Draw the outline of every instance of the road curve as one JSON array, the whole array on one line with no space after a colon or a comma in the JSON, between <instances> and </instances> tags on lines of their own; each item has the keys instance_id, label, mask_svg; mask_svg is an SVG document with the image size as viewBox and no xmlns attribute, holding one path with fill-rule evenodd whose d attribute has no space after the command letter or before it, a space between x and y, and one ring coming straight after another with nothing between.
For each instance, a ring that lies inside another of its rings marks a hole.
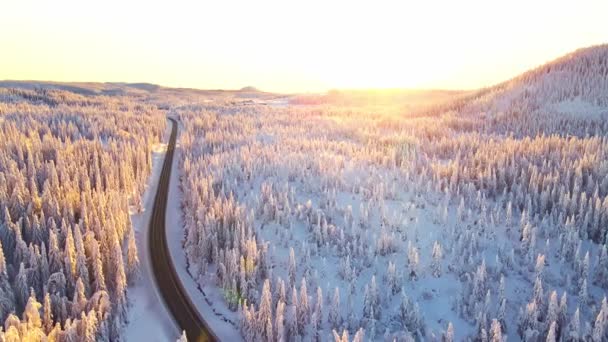
<instances>
[{"instance_id":1,"label":"road curve","mask_svg":"<svg viewBox=\"0 0 608 342\"><path fill-rule=\"evenodd\" d=\"M165 230L166 212L169 189L178 125L175 119L169 118L172 123L172 129L164 160L157 191L154 200L149 229L149 249L152 267L157 286L166 305L180 329L185 331L189 341L214 341L218 340L200 314L188 296L177 274L168 249Z\"/></svg>"}]
</instances>

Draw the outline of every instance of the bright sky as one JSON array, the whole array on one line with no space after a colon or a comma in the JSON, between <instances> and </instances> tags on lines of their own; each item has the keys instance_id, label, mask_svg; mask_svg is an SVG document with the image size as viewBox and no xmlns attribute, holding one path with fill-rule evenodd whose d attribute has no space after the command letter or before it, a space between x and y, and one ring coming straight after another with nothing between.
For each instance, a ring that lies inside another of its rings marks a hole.
<instances>
[{"instance_id":1,"label":"bright sky","mask_svg":"<svg viewBox=\"0 0 608 342\"><path fill-rule=\"evenodd\" d=\"M317 91L332 88L375 88L379 87L422 88L475 88L496 83L578 48L608 41L608 0L517 0L401 1L261 0L136 1L116 0L94 1L70 0L10 0L3 3L0 10L0 79L71 81L105 81L150 82L168 86L233 89L251 85L268 91Z\"/></svg>"}]
</instances>

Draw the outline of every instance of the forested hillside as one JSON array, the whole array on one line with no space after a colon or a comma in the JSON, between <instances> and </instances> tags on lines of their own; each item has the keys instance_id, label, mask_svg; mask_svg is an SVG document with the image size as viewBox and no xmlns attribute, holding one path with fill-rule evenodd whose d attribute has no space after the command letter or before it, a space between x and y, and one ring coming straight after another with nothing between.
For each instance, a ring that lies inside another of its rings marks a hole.
<instances>
[{"instance_id":1,"label":"forested hillside","mask_svg":"<svg viewBox=\"0 0 608 342\"><path fill-rule=\"evenodd\" d=\"M553 121L560 121L565 114L590 117L596 119L607 111L608 103L608 45L600 45L580 49L550 62L533 69L500 84L461 96L458 100L442 104L424 112L428 114L438 115L445 112L453 111L463 114L476 115L480 113L486 113L490 115L498 115L517 116L523 118L529 117L539 114L543 115L550 114L546 119Z\"/></svg>"}]
</instances>

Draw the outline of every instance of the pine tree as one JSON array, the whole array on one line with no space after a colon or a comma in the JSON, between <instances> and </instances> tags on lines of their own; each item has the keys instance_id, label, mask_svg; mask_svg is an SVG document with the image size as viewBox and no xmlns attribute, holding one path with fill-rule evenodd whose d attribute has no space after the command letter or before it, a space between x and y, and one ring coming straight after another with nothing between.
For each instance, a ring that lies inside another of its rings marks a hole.
<instances>
[{"instance_id":1,"label":"pine tree","mask_svg":"<svg viewBox=\"0 0 608 342\"><path fill-rule=\"evenodd\" d=\"M270 342L274 342L273 331L273 327L271 317L268 317L264 325L263 324L264 328L262 335L262 340Z\"/></svg>"},{"instance_id":2,"label":"pine tree","mask_svg":"<svg viewBox=\"0 0 608 342\"><path fill-rule=\"evenodd\" d=\"M72 317L78 317L86 308L87 300L84 285L82 279L78 278L76 285L76 288L74 292L74 297L72 303Z\"/></svg>"},{"instance_id":3,"label":"pine tree","mask_svg":"<svg viewBox=\"0 0 608 342\"><path fill-rule=\"evenodd\" d=\"M600 342L605 340L604 338L608 323L608 312L604 312L605 308L606 307L602 307L598 313L593 327L592 340L595 342Z\"/></svg>"},{"instance_id":4,"label":"pine tree","mask_svg":"<svg viewBox=\"0 0 608 342\"><path fill-rule=\"evenodd\" d=\"M332 333L334 337L335 342L349 342L349 338L348 331L344 329L342 335L338 335L340 334L335 330L332 330Z\"/></svg>"},{"instance_id":5,"label":"pine tree","mask_svg":"<svg viewBox=\"0 0 608 342\"><path fill-rule=\"evenodd\" d=\"M567 339L571 341L578 341L583 337L581 327L580 315L580 311L579 308L577 308L568 326L567 330L566 339Z\"/></svg>"},{"instance_id":6,"label":"pine tree","mask_svg":"<svg viewBox=\"0 0 608 342\"><path fill-rule=\"evenodd\" d=\"M587 305L588 301L588 299L587 280L583 279L579 289L578 298L579 307L583 307Z\"/></svg>"},{"instance_id":7,"label":"pine tree","mask_svg":"<svg viewBox=\"0 0 608 342\"><path fill-rule=\"evenodd\" d=\"M316 342L320 342L322 341L321 336L321 329L319 321L317 314L317 312L313 312L311 316L311 326L310 331L311 341Z\"/></svg>"},{"instance_id":8,"label":"pine tree","mask_svg":"<svg viewBox=\"0 0 608 342\"><path fill-rule=\"evenodd\" d=\"M550 325L548 333L546 338L546 342L556 342L557 340L557 325L555 321L552 321Z\"/></svg>"},{"instance_id":9,"label":"pine tree","mask_svg":"<svg viewBox=\"0 0 608 342\"><path fill-rule=\"evenodd\" d=\"M557 292L553 291L550 295L545 321L548 323L551 322L558 322L559 320L560 313L559 308L557 297Z\"/></svg>"},{"instance_id":10,"label":"pine tree","mask_svg":"<svg viewBox=\"0 0 608 342\"><path fill-rule=\"evenodd\" d=\"M519 317L518 330L519 334L523 337L532 334L538 334L538 317L539 315L537 303L536 301L532 301L526 305L525 311L520 311Z\"/></svg>"},{"instance_id":11,"label":"pine tree","mask_svg":"<svg viewBox=\"0 0 608 342\"><path fill-rule=\"evenodd\" d=\"M561 332L562 335L563 333L562 328L566 327L568 323L567 318L568 313L567 302L567 292L564 292L560 300L559 309L558 321L557 321L559 329Z\"/></svg>"},{"instance_id":12,"label":"pine tree","mask_svg":"<svg viewBox=\"0 0 608 342\"><path fill-rule=\"evenodd\" d=\"M49 293L47 292L44 297L43 308L43 328L44 326L45 333L49 334L50 332L53 328L53 315L51 305L51 301Z\"/></svg>"},{"instance_id":13,"label":"pine tree","mask_svg":"<svg viewBox=\"0 0 608 342\"><path fill-rule=\"evenodd\" d=\"M287 338L285 328L285 320L284 315L285 305L283 301L280 299L278 300L276 309L275 314L275 335L277 342L286 342Z\"/></svg>"},{"instance_id":14,"label":"pine tree","mask_svg":"<svg viewBox=\"0 0 608 342\"><path fill-rule=\"evenodd\" d=\"M56 234L54 229L51 229L49 233L49 267L51 274L59 271L64 268L60 249L57 240Z\"/></svg>"},{"instance_id":15,"label":"pine tree","mask_svg":"<svg viewBox=\"0 0 608 342\"><path fill-rule=\"evenodd\" d=\"M95 247L95 251L92 256L93 262L93 290L96 292L106 290L106 286L105 277L103 269L103 265L100 252L99 251L97 242L95 241L94 245Z\"/></svg>"},{"instance_id":16,"label":"pine tree","mask_svg":"<svg viewBox=\"0 0 608 342\"><path fill-rule=\"evenodd\" d=\"M496 319L493 319L491 324L490 333L490 341L493 342L502 342L502 333L501 326L500 322Z\"/></svg>"},{"instance_id":17,"label":"pine tree","mask_svg":"<svg viewBox=\"0 0 608 342\"><path fill-rule=\"evenodd\" d=\"M543 307L544 302L543 297L544 299L544 293L543 286L541 278L537 276L535 280L533 291L533 300L536 304L537 307Z\"/></svg>"},{"instance_id":18,"label":"pine tree","mask_svg":"<svg viewBox=\"0 0 608 342\"><path fill-rule=\"evenodd\" d=\"M589 277L590 259L589 252L587 251L582 261L581 260L581 265L579 265L580 274L579 279L579 286L582 287L582 282L587 280Z\"/></svg>"},{"instance_id":19,"label":"pine tree","mask_svg":"<svg viewBox=\"0 0 608 342\"><path fill-rule=\"evenodd\" d=\"M4 320L10 313L15 311L15 305L16 301L13 289L9 282L9 277L6 271L6 266L2 252L2 247L0 244L0 265L3 269L0 273L0 320Z\"/></svg>"},{"instance_id":20,"label":"pine tree","mask_svg":"<svg viewBox=\"0 0 608 342\"><path fill-rule=\"evenodd\" d=\"M354 285L352 281L350 284L351 291L348 291L347 310L347 325L349 329L355 329L359 325L357 315L355 314L354 307Z\"/></svg>"},{"instance_id":21,"label":"pine tree","mask_svg":"<svg viewBox=\"0 0 608 342\"><path fill-rule=\"evenodd\" d=\"M423 319L420 314L418 306L412 302L408 296L406 295L404 290L402 290L402 299L395 320L400 322L403 330L413 332L415 333L419 331L423 330Z\"/></svg>"},{"instance_id":22,"label":"pine tree","mask_svg":"<svg viewBox=\"0 0 608 342\"><path fill-rule=\"evenodd\" d=\"M294 248L290 248L289 257L288 271L289 279L289 284L291 288L295 285L296 273L296 268L295 253L293 249Z\"/></svg>"},{"instance_id":23,"label":"pine tree","mask_svg":"<svg viewBox=\"0 0 608 342\"><path fill-rule=\"evenodd\" d=\"M442 258L443 256L441 247L437 241L435 241L433 246L432 255L432 260L431 267L433 276L438 277L442 276L441 275L441 264Z\"/></svg>"},{"instance_id":24,"label":"pine tree","mask_svg":"<svg viewBox=\"0 0 608 342\"><path fill-rule=\"evenodd\" d=\"M488 342L488 334L485 328L484 328L479 331L477 339L482 342Z\"/></svg>"},{"instance_id":25,"label":"pine tree","mask_svg":"<svg viewBox=\"0 0 608 342\"><path fill-rule=\"evenodd\" d=\"M608 289L608 253L606 245L601 245L600 250L600 254L597 265L595 275L595 284L605 289Z\"/></svg>"},{"instance_id":26,"label":"pine tree","mask_svg":"<svg viewBox=\"0 0 608 342\"><path fill-rule=\"evenodd\" d=\"M300 329L298 324L300 320L298 316L300 309L299 309L297 292L295 286L292 289L291 302L288 307L288 311L286 317L286 327L287 333L289 337L288 340L297 336L299 336L299 331Z\"/></svg>"},{"instance_id":27,"label":"pine tree","mask_svg":"<svg viewBox=\"0 0 608 342\"><path fill-rule=\"evenodd\" d=\"M48 334L47 339L47 341L58 341L61 333L61 327L59 323L56 323L55 325Z\"/></svg>"},{"instance_id":28,"label":"pine tree","mask_svg":"<svg viewBox=\"0 0 608 342\"><path fill-rule=\"evenodd\" d=\"M46 248L44 242L41 245L40 251L40 255L39 257L40 261L39 263L41 280L46 281L50 276L50 272Z\"/></svg>"},{"instance_id":29,"label":"pine tree","mask_svg":"<svg viewBox=\"0 0 608 342\"><path fill-rule=\"evenodd\" d=\"M65 223L65 220L63 224L66 228L67 233L65 242L64 255L64 269L66 270L68 283L73 285L77 276L76 269L76 253L72 227Z\"/></svg>"},{"instance_id":30,"label":"pine tree","mask_svg":"<svg viewBox=\"0 0 608 342\"><path fill-rule=\"evenodd\" d=\"M381 300L379 290L376 283L376 279L375 276L372 276L369 289L370 293L370 305L373 310L374 314L370 316L375 319L379 319L381 316Z\"/></svg>"},{"instance_id":31,"label":"pine tree","mask_svg":"<svg viewBox=\"0 0 608 342\"><path fill-rule=\"evenodd\" d=\"M545 255L541 254L538 254L536 262L535 271L536 277L541 278L539 279L544 280L544 276L545 258L546 260Z\"/></svg>"},{"instance_id":32,"label":"pine tree","mask_svg":"<svg viewBox=\"0 0 608 342\"><path fill-rule=\"evenodd\" d=\"M109 252L111 266L113 273L113 287L111 287L115 300L116 312L120 321L124 320L126 313L126 307L127 303L126 299L127 281L124 266L122 255L122 251L118 240L118 236L116 230L110 227L108 230L109 232L109 242L110 254ZM110 326L111 330L119 329L120 323L116 322Z\"/></svg>"},{"instance_id":33,"label":"pine tree","mask_svg":"<svg viewBox=\"0 0 608 342\"><path fill-rule=\"evenodd\" d=\"M29 294L29 285L27 279L27 274L23 262L20 263L19 271L15 279L15 293L17 301L17 307L24 308L28 300Z\"/></svg>"},{"instance_id":34,"label":"pine tree","mask_svg":"<svg viewBox=\"0 0 608 342\"><path fill-rule=\"evenodd\" d=\"M353 342L364 342L365 333L363 329L364 328L359 328L355 334L353 338Z\"/></svg>"},{"instance_id":35,"label":"pine tree","mask_svg":"<svg viewBox=\"0 0 608 342\"><path fill-rule=\"evenodd\" d=\"M133 285L136 280L138 279L140 271L140 264L136 242L133 229L129 229L129 232L127 244L128 248L127 249L127 266L126 264L127 272L127 279L129 280L129 284Z\"/></svg>"},{"instance_id":36,"label":"pine tree","mask_svg":"<svg viewBox=\"0 0 608 342\"><path fill-rule=\"evenodd\" d=\"M418 249L411 244L411 241L408 241L408 265L410 274L409 275L410 279L414 280L417 279L418 275L418 270L419 258Z\"/></svg>"},{"instance_id":37,"label":"pine tree","mask_svg":"<svg viewBox=\"0 0 608 342\"><path fill-rule=\"evenodd\" d=\"M265 339L272 338L264 334L267 334L266 327L267 321L272 319L272 296L270 286L270 280L266 279L263 286L261 297L259 301L259 308L257 314L257 321L258 326L264 329L261 334Z\"/></svg>"},{"instance_id":38,"label":"pine tree","mask_svg":"<svg viewBox=\"0 0 608 342\"><path fill-rule=\"evenodd\" d=\"M376 339L375 338L377 334L377 327L376 329L377 321L376 316L373 307L371 308L370 317L367 321L367 326L369 334L372 339Z\"/></svg>"},{"instance_id":39,"label":"pine tree","mask_svg":"<svg viewBox=\"0 0 608 342\"><path fill-rule=\"evenodd\" d=\"M83 280L85 287L87 293L89 293L89 274L87 266L85 252L84 247L84 243L80 227L79 225L75 225L73 232L74 245L76 252L76 270L75 277Z\"/></svg>"},{"instance_id":40,"label":"pine tree","mask_svg":"<svg viewBox=\"0 0 608 342\"><path fill-rule=\"evenodd\" d=\"M526 222L523 226L521 233L520 240L521 241L520 248L521 255L524 256L528 254L530 249L534 230L530 223ZM522 214L522 220L526 216Z\"/></svg>"},{"instance_id":41,"label":"pine tree","mask_svg":"<svg viewBox=\"0 0 608 342\"><path fill-rule=\"evenodd\" d=\"M320 287L317 287L316 295L317 295L314 312L316 314L316 318L317 322L316 323L317 329L322 329L323 315L323 296L322 291Z\"/></svg>"},{"instance_id":42,"label":"pine tree","mask_svg":"<svg viewBox=\"0 0 608 342\"><path fill-rule=\"evenodd\" d=\"M36 299L35 294L32 289L30 296L25 307L24 314L23 312L24 319L27 323L30 329L42 329L42 320L40 316L40 312L39 311L42 306Z\"/></svg>"},{"instance_id":43,"label":"pine tree","mask_svg":"<svg viewBox=\"0 0 608 342\"><path fill-rule=\"evenodd\" d=\"M309 322L310 308L308 300L308 295L306 283L306 279L302 278L300 289L300 293L299 302L297 308L298 309L297 313L299 333L302 334L304 333L306 326Z\"/></svg>"},{"instance_id":44,"label":"pine tree","mask_svg":"<svg viewBox=\"0 0 608 342\"><path fill-rule=\"evenodd\" d=\"M454 342L455 338L454 335L454 328L452 322L449 322L448 325L447 329L442 339L442 342Z\"/></svg>"},{"instance_id":45,"label":"pine tree","mask_svg":"<svg viewBox=\"0 0 608 342\"><path fill-rule=\"evenodd\" d=\"M387 272L385 277L387 286L391 291L391 294L395 294L400 290L400 286L398 277L397 275L396 266L393 262L389 261Z\"/></svg>"},{"instance_id":46,"label":"pine tree","mask_svg":"<svg viewBox=\"0 0 608 342\"><path fill-rule=\"evenodd\" d=\"M342 322L340 307L340 296L339 287L335 287L332 303L329 310L328 317L328 321L332 329L337 329L341 326Z\"/></svg>"}]
</instances>

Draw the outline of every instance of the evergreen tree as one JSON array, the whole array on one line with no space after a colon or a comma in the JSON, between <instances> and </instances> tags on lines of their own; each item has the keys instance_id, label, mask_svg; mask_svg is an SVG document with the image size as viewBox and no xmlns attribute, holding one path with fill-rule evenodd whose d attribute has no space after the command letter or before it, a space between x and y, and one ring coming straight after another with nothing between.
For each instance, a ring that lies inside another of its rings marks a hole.
<instances>
[{"instance_id":1,"label":"evergreen tree","mask_svg":"<svg viewBox=\"0 0 608 342\"><path fill-rule=\"evenodd\" d=\"M132 286L139 276L140 271L140 265L136 243L136 239L135 238L133 229L130 228L127 241L127 263L126 267L127 271L127 278Z\"/></svg>"},{"instance_id":2,"label":"evergreen tree","mask_svg":"<svg viewBox=\"0 0 608 342\"><path fill-rule=\"evenodd\" d=\"M438 277L442 276L441 275L441 264L442 258L443 256L441 247L437 241L435 241L433 246L432 255L432 260L431 267L433 276Z\"/></svg>"},{"instance_id":3,"label":"evergreen tree","mask_svg":"<svg viewBox=\"0 0 608 342\"><path fill-rule=\"evenodd\" d=\"M597 265L594 280L597 285L606 289L608 288L608 253L606 245L600 245L600 254Z\"/></svg>"},{"instance_id":4,"label":"evergreen tree","mask_svg":"<svg viewBox=\"0 0 608 342\"><path fill-rule=\"evenodd\" d=\"M43 328L44 326L45 333L49 334L50 332L53 328L53 315L51 305L51 301L49 293L47 292L44 297L43 308Z\"/></svg>"},{"instance_id":5,"label":"evergreen tree","mask_svg":"<svg viewBox=\"0 0 608 342\"><path fill-rule=\"evenodd\" d=\"M555 321L552 321L550 325L548 333L546 338L546 342L556 342L557 340L557 325Z\"/></svg>"},{"instance_id":6,"label":"evergreen tree","mask_svg":"<svg viewBox=\"0 0 608 342\"><path fill-rule=\"evenodd\" d=\"M263 331L260 332L260 335L266 340L271 339L273 334L269 335L265 335L269 332L266 331L267 320L272 320L272 296L270 286L270 280L266 279L263 286L261 297L259 301L259 308L257 314L257 323L259 327L263 328Z\"/></svg>"},{"instance_id":7,"label":"evergreen tree","mask_svg":"<svg viewBox=\"0 0 608 342\"><path fill-rule=\"evenodd\" d=\"M501 325L500 323L497 319L493 319L491 324L490 333L490 341L493 342L502 342L502 334Z\"/></svg>"},{"instance_id":8,"label":"evergreen tree","mask_svg":"<svg viewBox=\"0 0 608 342\"><path fill-rule=\"evenodd\" d=\"M597 342L604 341L606 333L608 326L608 312L603 311L608 306L604 305L597 314L594 325L593 324L592 341Z\"/></svg>"},{"instance_id":9,"label":"evergreen tree","mask_svg":"<svg viewBox=\"0 0 608 342\"><path fill-rule=\"evenodd\" d=\"M299 302L297 308L298 309L297 313L299 333L302 334L304 333L306 326L309 322L310 314L310 308L308 300L308 295L306 283L306 279L302 278L300 289L300 293Z\"/></svg>"},{"instance_id":10,"label":"evergreen tree","mask_svg":"<svg viewBox=\"0 0 608 342\"><path fill-rule=\"evenodd\" d=\"M276 309L275 314L275 332L274 336L276 337L277 342L286 342L287 338L285 328L285 319L284 315L285 305L283 301L279 299Z\"/></svg>"},{"instance_id":11,"label":"evergreen tree","mask_svg":"<svg viewBox=\"0 0 608 342\"><path fill-rule=\"evenodd\" d=\"M316 295L317 295L316 301L315 304L314 312L316 315L316 324L317 330L322 329L323 315L323 296L322 291L320 287L317 287Z\"/></svg>"},{"instance_id":12,"label":"evergreen tree","mask_svg":"<svg viewBox=\"0 0 608 342\"><path fill-rule=\"evenodd\" d=\"M21 308L22 311L28 300L29 294L30 294L29 290L29 286L27 278L27 274L23 262L20 263L19 271L15 279L15 286L14 284L15 292L15 296L17 300L17 306Z\"/></svg>"},{"instance_id":13,"label":"evergreen tree","mask_svg":"<svg viewBox=\"0 0 608 342\"><path fill-rule=\"evenodd\" d=\"M579 308L577 308L568 326L567 331L565 338L569 341L578 341L582 339L583 338L580 317L580 312Z\"/></svg>"},{"instance_id":14,"label":"evergreen tree","mask_svg":"<svg viewBox=\"0 0 608 342\"><path fill-rule=\"evenodd\" d=\"M337 286L334 291L333 299L332 300L328 315L328 321L332 329L338 329L342 323L342 319L340 307L340 294L339 289Z\"/></svg>"},{"instance_id":15,"label":"evergreen tree","mask_svg":"<svg viewBox=\"0 0 608 342\"><path fill-rule=\"evenodd\" d=\"M296 273L296 268L295 253L292 247L291 249L290 247L289 256L288 272L289 276L289 284L291 288L295 285Z\"/></svg>"}]
</instances>

